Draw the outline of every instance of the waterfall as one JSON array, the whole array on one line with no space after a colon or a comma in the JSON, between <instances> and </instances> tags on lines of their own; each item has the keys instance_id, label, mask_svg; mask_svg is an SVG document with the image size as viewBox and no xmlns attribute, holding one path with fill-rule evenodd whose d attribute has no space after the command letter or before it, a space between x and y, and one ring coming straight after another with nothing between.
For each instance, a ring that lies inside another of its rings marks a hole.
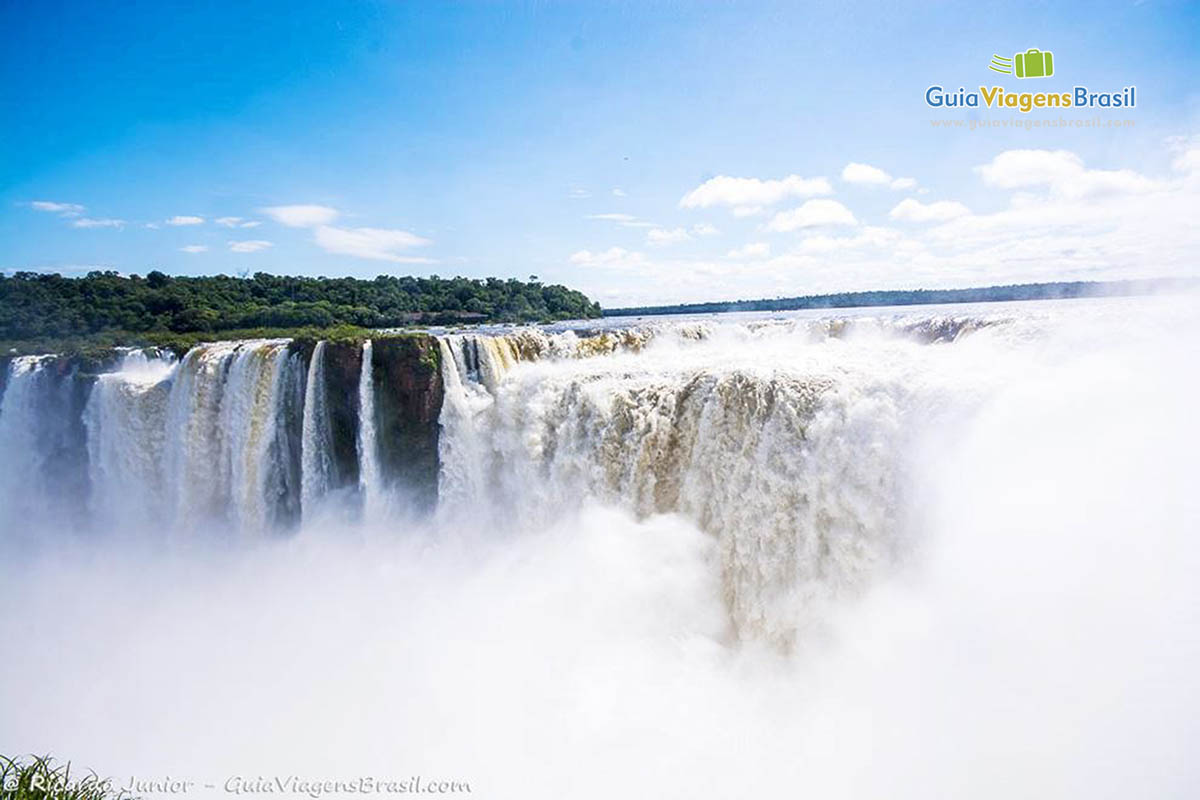
<instances>
[{"instance_id":1,"label":"waterfall","mask_svg":"<svg viewBox=\"0 0 1200 800\"><path fill-rule=\"evenodd\" d=\"M478 364L476 337L448 336L440 338L438 344L441 356L444 397L440 419L442 434L439 440L439 484L440 510L444 516L470 507L471 502L482 497L485 484L485 463L480 432L483 421L475 421L493 404L493 397L479 381L479 369L468 364Z\"/></svg>"},{"instance_id":2,"label":"waterfall","mask_svg":"<svg viewBox=\"0 0 1200 800\"><path fill-rule=\"evenodd\" d=\"M331 446L326 397L324 358L326 342L321 341L316 344L311 356L306 381L302 425L301 510L302 518L306 520L315 516L322 500L329 490L331 475Z\"/></svg>"},{"instance_id":3,"label":"waterfall","mask_svg":"<svg viewBox=\"0 0 1200 800\"><path fill-rule=\"evenodd\" d=\"M570 334L449 335L441 339L445 399L441 411L440 484L443 517L462 515L493 530L541 529L568 510L590 501L623 507L639 517L681 513L717 539L724 598L737 636L789 645L835 600L858 592L893 562L908 534L909 519L901 512L908 438L961 394L958 376L945 366L964 352L931 347L999 322L994 320L959 321L936 318L765 321L743 325L659 327L586 339Z\"/></svg>"},{"instance_id":4,"label":"waterfall","mask_svg":"<svg viewBox=\"0 0 1200 800\"><path fill-rule=\"evenodd\" d=\"M302 348L285 339L206 343L191 348L181 360L154 350L131 350L83 371L72 358L24 357L9 361L0 409L0 511L10 530L21 525L186 538L261 537L315 524L326 504L346 510L345 523L408 516L446 530L466 526L489 535L544 528L591 503L616 507L636 516L682 515L713 538L725 606L735 635L790 645L829 602L853 595L893 564L910 530L904 499L909 437L951 408L969 405L989 384L975 385L973 343L1010 336L1006 347L1034 340L1039 320L1014 325L1004 317L910 315L895 317L761 319L730 323L662 322L600 332L532 329L447 334L429 339L367 340L360 346L316 342L306 363ZM440 361L440 376L428 375L433 360Z\"/></svg>"},{"instance_id":5,"label":"waterfall","mask_svg":"<svg viewBox=\"0 0 1200 800\"><path fill-rule=\"evenodd\" d=\"M180 363L155 353L132 353L123 358L115 371L97 376L84 412L93 525L111 532L159 530L184 536L207 530L245 536L262 535L282 526L291 470L286 418L281 412L288 399L288 387L296 382L286 339L198 345Z\"/></svg>"},{"instance_id":6,"label":"waterfall","mask_svg":"<svg viewBox=\"0 0 1200 800\"><path fill-rule=\"evenodd\" d=\"M0 521L11 531L31 532L39 528L54 529L65 536L79 529L85 515L88 490L86 441L83 422L83 408L90 382L69 360L51 356L27 356L12 359L6 371L3 396L0 407Z\"/></svg>"},{"instance_id":7,"label":"waterfall","mask_svg":"<svg viewBox=\"0 0 1200 800\"><path fill-rule=\"evenodd\" d=\"M359 407L358 451L359 455L359 478L363 504L363 517L370 522L376 522L386 509L382 507L384 495L378 449L376 426L375 391L373 382L372 341L367 339L362 345L362 364L358 391Z\"/></svg>"},{"instance_id":8,"label":"waterfall","mask_svg":"<svg viewBox=\"0 0 1200 800\"><path fill-rule=\"evenodd\" d=\"M265 534L272 517L267 490L273 471L278 470L275 405L288 355L286 341L275 341L242 348L232 359L221 409L222 428L227 434L221 461L229 465L228 485L231 497L231 520L235 528L243 534Z\"/></svg>"},{"instance_id":9,"label":"waterfall","mask_svg":"<svg viewBox=\"0 0 1200 800\"><path fill-rule=\"evenodd\" d=\"M99 375L92 389L84 416L88 442L91 512L97 523L111 530L143 530L152 525L161 526L170 523L168 503L170 493L163 461L168 426L167 417L173 360L149 356L141 351L133 351L123 358L119 371Z\"/></svg>"},{"instance_id":10,"label":"waterfall","mask_svg":"<svg viewBox=\"0 0 1200 800\"><path fill-rule=\"evenodd\" d=\"M0 406L0 452L4 453L0 465L0 503L6 527L18 526L21 520L36 519L42 502L43 490L40 479L45 453L38 445L39 415L40 401L45 392L46 377L41 369L48 359L41 357L21 357L12 360L8 367L4 394Z\"/></svg>"}]
</instances>

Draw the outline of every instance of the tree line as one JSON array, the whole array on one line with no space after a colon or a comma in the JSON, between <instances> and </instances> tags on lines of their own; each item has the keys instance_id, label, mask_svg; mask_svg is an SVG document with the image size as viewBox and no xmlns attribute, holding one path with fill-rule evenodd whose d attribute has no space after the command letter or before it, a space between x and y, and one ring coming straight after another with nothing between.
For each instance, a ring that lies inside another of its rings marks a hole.
<instances>
[{"instance_id":1,"label":"tree line","mask_svg":"<svg viewBox=\"0 0 1200 800\"><path fill-rule=\"evenodd\" d=\"M475 322L530 322L599 317L602 309L583 294L560 285L544 285L531 275L529 280L381 276L371 279L277 276L259 272L252 277L174 277L155 270L144 276L126 276L110 271L94 271L81 278L67 278L58 274L22 272L0 277L0 339L11 340L82 337L111 332L163 332L180 333L350 325L367 328Z\"/></svg>"},{"instance_id":2,"label":"tree line","mask_svg":"<svg viewBox=\"0 0 1200 800\"><path fill-rule=\"evenodd\" d=\"M604 316L627 316L716 313L742 311L781 311L811 309L1016 301L1043 299L1060 299L1130 295L1192 290L1200 287L1200 281L1193 278L1162 278L1164 279L1021 284L960 289L877 290L781 298L605 309Z\"/></svg>"}]
</instances>

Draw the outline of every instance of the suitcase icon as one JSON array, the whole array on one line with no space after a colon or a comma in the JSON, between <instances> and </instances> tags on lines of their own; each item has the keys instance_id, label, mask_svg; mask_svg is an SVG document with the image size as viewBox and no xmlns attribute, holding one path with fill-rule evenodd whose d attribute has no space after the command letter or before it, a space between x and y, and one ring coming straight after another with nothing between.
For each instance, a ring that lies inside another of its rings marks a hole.
<instances>
[{"instance_id":1,"label":"suitcase icon","mask_svg":"<svg viewBox=\"0 0 1200 800\"><path fill-rule=\"evenodd\" d=\"M1014 58L1015 64L1015 73L1017 78L1027 78L1048 77L1052 76L1054 71L1053 62L1053 54L1049 51L1041 51L1035 48L1031 48L1024 53L1017 53Z\"/></svg>"}]
</instances>

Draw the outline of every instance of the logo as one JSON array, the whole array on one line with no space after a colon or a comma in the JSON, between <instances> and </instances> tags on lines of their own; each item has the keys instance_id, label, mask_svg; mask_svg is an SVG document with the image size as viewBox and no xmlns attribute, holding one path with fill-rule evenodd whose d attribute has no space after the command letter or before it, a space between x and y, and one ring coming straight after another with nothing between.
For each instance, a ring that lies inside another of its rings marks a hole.
<instances>
[{"instance_id":1,"label":"logo","mask_svg":"<svg viewBox=\"0 0 1200 800\"><path fill-rule=\"evenodd\" d=\"M944 88L945 84L933 84L926 89L925 98L926 105L933 108L961 108L1002 110L1013 110L1023 114L1060 109L1111 109L1136 107L1136 86L1131 85L1105 91L1094 91L1086 85L1063 86L1058 88L1046 87L1049 91L1008 91L1002 86L979 86L977 91L960 84L957 90ZM1052 52L1032 48L1011 57L993 55L988 65L989 70L1021 79L1036 78L1049 78L1055 75L1055 59Z\"/></svg>"},{"instance_id":2,"label":"logo","mask_svg":"<svg viewBox=\"0 0 1200 800\"><path fill-rule=\"evenodd\" d=\"M1053 54L1049 51L1042 51L1036 48L1032 48L1023 53L1017 53L1011 58L993 54L989 67L993 71L1005 74L1014 74L1018 78L1036 78L1049 77L1054 74L1054 65Z\"/></svg>"}]
</instances>

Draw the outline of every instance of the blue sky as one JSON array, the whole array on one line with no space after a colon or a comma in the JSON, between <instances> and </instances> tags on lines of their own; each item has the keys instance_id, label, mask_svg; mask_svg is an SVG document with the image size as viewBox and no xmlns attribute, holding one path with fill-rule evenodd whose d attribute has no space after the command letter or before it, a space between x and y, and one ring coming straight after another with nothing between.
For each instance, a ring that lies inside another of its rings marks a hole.
<instances>
[{"instance_id":1,"label":"blue sky","mask_svg":"<svg viewBox=\"0 0 1200 800\"><path fill-rule=\"evenodd\" d=\"M1193 273L1200 123L1200 7L1193 3L1082 4L780 4L276 3L6 3L0 6L0 269L222 273L537 275L584 289L607 305L781 295L871 287L973 285L1021 280ZM1123 128L933 128L931 120L1023 120L1060 114L930 109L923 99L930 84L1028 91L1139 89L1137 109L1064 112L1070 118L1130 121ZM1032 46L1055 52L1056 75L1040 81L998 75L985 68L992 54L1010 55Z\"/></svg>"}]
</instances>

